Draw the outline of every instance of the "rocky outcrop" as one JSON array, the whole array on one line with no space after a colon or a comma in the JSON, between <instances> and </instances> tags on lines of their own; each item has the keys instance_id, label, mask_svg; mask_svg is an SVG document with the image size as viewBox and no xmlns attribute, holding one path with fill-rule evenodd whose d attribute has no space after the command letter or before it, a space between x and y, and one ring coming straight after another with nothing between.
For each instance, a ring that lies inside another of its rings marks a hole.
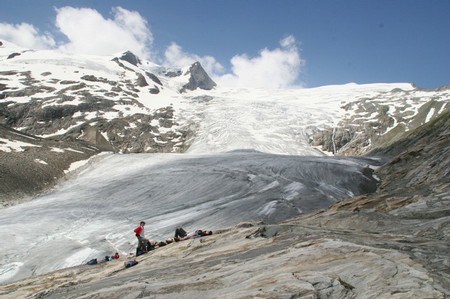
<instances>
[{"instance_id":1,"label":"rocky outcrop","mask_svg":"<svg viewBox=\"0 0 450 299\"><path fill-rule=\"evenodd\" d=\"M187 73L190 75L188 84L184 85L180 91L182 93L188 90L194 90L198 88L206 90L210 90L216 87L216 83L210 78L199 62L195 62L197 63L192 64L190 68Z\"/></svg>"},{"instance_id":2,"label":"rocky outcrop","mask_svg":"<svg viewBox=\"0 0 450 299\"><path fill-rule=\"evenodd\" d=\"M129 63L135 66L136 66L139 64L141 64L141 61L138 56L129 51L127 51L123 53L121 57L118 58Z\"/></svg>"},{"instance_id":3,"label":"rocky outcrop","mask_svg":"<svg viewBox=\"0 0 450 299\"><path fill-rule=\"evenodd\" d=\"M450 291L450 277L446 271L449 266L450 256L448 252L448 243L450 239L450 227L449 222L450 208L450 112L447 111L429 123L408 134L405 138L394 143L390 146L379 148L369 154L391 159L375 172L383 180L375 194L358 197L335 204L325 211L301 217L296 221L305 225L310 225L355 235L351 238L357 243L396 250L405 254L412 260L428 270L435 284L448 295Z\"/></svg>"},{"instance_id":4,"label":"rocky outcrop","mask_svg":"<svg viewBox=\"0 0 450 299\"><path fill-rule=\"evenodd\" d=\"M163 104L155 109L153 102L165 88L173 88L176 93L183 81L189 81L180 89L184 92L198 88L208 90L216 86L199 63L194 63L182 78L177 78L173 85L170 81L172 71L178 76L183 75L181 69L170 69L154 65L147 61L144 66L142 61L134 54L128 51L110 60L78 60L70 64L70 57L53 57L56 69L64 64L63 72L69 74L62 79L58 77L58 71L42 71L43 63L34 58L33 63L29 64L25 62L27 71L17 71L15 65L3 65L0 74L2 81L0 85L0 123L27 134L44 137L57 137L63 140L83 138L83 128L87 126L94 127L97 132L104 136L108 146L103 140L101 148L118 152L151 153L160 151L165 152L179 152L185 150L189 145L186 141L193 133L191 124L180 125L175 119L170 107L171 103L167 100L167 107ZM31 53L25 50L17 59L18 63ZM94 66L86 68L82 64ZM9 59L3 55L0 59ZM35 70L34 63L39 65Z\"/></svg>"},{"instance_id":5,"label":"rocky outcrop","mask_svg":"<svg viewBox=\"0 0 450 299\"><path fill-rule=\"evenodd\" d=\"M407 255L394 249L389 249L357 244L347 239L340 231L333 232L292 223L269 226L244 223L236 227L220 231L215 235L198 239L174 243L158 249L136 259L140 263L128 270L123 266L124 259L92 266L82 266L59 271L46 275L27 279L0 287L1 294L19 297L34 296L41 298L73 298L88 297L105 298L144 297L171 298L180 296L191 298L370 298L444 298L444 292L434 282L429 272Z\"/></svg>"},{"instance_id":6,"label":"rocky outcrop","mask_svg":"<svg viewBox=\"0 0 450 299\"><path fill-rule=\"evenodd\" d=\"M82 133L82 135L78 138L92 144L97 148L102 151L114 151L113 147L105 138L99 131L99 130L91 126L87 125L81 127Z\"/></svg>"}]
</instances>

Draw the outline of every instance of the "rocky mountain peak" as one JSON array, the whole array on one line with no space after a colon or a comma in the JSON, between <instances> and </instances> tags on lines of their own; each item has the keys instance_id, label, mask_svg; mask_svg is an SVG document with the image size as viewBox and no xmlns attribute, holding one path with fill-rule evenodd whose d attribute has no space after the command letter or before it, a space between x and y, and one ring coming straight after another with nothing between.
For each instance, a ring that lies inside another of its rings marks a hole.
<instances>
[{"instance_id":1,"label":"rocky mountain peak","mask_svg":"<svg viewBox=\"0 0 450 299\"><path fill-rule=\"evenodd\" d=\"M126 51L118 58L124 61L128 62L133 65L136 66L139 64L141 64L141 61L138 56L133 53L130 51Z\"/></svg>"},{"instance_id":2,"label":"rocky mountain peak","mask_svg":"<svg viewBox=\"0 0 450 299\"><path fill-rule=\"evenodd\" d=\"M200 62L195 62L195 63L191 65L189 69L186 73L185 75L190 75L188 84L184 85L182 89L180 90L181 94L187 90L194 90L198 88L206 90L210 90L217 86L217 85L209 76L201 65Z\"/></svg>"}]
</instances>

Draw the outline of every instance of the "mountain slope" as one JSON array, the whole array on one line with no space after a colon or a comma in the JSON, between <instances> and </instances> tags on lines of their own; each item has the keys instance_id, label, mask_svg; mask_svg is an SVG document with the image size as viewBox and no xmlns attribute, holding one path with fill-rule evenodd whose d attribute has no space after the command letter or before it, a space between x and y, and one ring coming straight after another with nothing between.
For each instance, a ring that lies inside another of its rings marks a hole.
<instances>
[{"instance_id":1,"label":"mountain slope","mask_svg":"<svg viewBox=\"0 0 450 299\"><path fill-rule=\"evenodd\" d=\"M63 138L79 138L86 124L94 127L103 134L116 152L181 152L187 132L182 128L178 127L173 118L173 98L179 97L182 91L199 88L210 89L216 85L204 71L200 64L195 64L185 69L170 70L139 59L129 52L114 57L74 56L51 51L36 51L22 50L11 57L11 50L18 50L7 43L0 51L1 65L0 74L2 81L0 88L0 122L26 133L43 137L56 136Z\"/></svg>"}]
</instances>

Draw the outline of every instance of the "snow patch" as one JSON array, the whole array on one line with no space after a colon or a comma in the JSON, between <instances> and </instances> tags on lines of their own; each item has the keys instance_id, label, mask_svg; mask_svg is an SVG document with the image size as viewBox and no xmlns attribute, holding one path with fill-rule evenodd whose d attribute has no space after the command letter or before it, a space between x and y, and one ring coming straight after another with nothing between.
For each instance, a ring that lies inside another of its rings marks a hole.
<instances>
[{"instance_id":1,"label":"snow patch","mask_svg":"<svg viewBox=\"0 0 450 299\"><path fill-rule=\"evenodd\" d=\"M23 152L24 151L24 147L40 147L40 146L29 143L27 143L19 141L12 141L8 139L2 138L0 138L0 151L9 152L15 151L19 152Z\"/></svg>"},{"instance_id":2,"label":"snow patch","mask_svg":"<svg viewBox=\"0 0 450 299\"><path fill-rule=\"evenodd\" d=\"M64 153L66 151L64 149L52 147L51 150L51 151L60 153Z\"/></svg>"},{"instance_id":3,"label":"snow patch","mask_svg":"<svg viewBox=\"0 0 450 299\"><path fill-rule=\"evenodd\" d=\"M275 212L276 210L277 201L275 200L266 204L258 210L258 215L268 216Z\"/></svg>"},{"instance_id":4,"label":"snow patch","mask_svg":"<svg viewBox=\"0 0 450 299\"><path fill-rule=\"evenodd\" d=\"M428 123L433 116L435 111L435 109L433 106L429 111L426 117L425 123Z\"/></svg>"},{"instance_id":5,"label":"snow patch","mask_svg":"<svg viewBox=\"0 0 450 299\"><path fill-rule=\"evenodd\" d=\"M14 277L19 270L24 264L25 263L19 262L13 262L1 266L0 269L0 282L5 281Z\"/></svg>"},{"instance_id":6,"label":"snow patch","mask_svg":"<svg viewBox=\"0 0 450 299\"><path fill-rule=\"evenodd\" d=\"M48 165L48 163L40 159L34 159L35 162L38 163L46 165Z\"/></svg>"},{"instance_id":7,"label":"snow patch","mask_svg":"<svg viewBox=\"0 0 450 299\"><path fill-rule=\"evenodd\" d=\"M89 160L87 159L85 160L78 161L71 163L71 164L67 170L64 170L64 173L67 174L87 164Z\"/></svg>"}]
</instances>

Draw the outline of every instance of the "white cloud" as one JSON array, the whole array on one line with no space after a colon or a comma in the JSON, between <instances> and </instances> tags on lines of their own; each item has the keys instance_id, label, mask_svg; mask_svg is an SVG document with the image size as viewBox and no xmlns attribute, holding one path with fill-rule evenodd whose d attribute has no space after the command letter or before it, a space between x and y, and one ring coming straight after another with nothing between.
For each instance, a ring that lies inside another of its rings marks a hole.
<instances>
[{"instance_id":1,"label":"white cloud","mask_svg":"<svg viewBox=\"0 0 450 299\"><path fill-rule=\"evenodd\" d=\"M128 10L118 7L112 9L113 19L105 19L100 13L93 9L86 8L63 7L56 9L56 26L68 39L67 43L60 45L60 49L71 52L78 53L104 55L108 55L127 50L131 51L142 58L147 59L151 58L151 54L150 49L153 42L153 37L146 20L137 12Z\"/></svg>"},{"instance_id":2,"label":"white cloud","mask_svg":"<svg viewBox=\"0 0 450 299\"><path fill-rule=\"evenodd\" d=\"M55 46L55 41L52 36L48 33L40 34L38 30L34 26L27 23L16 24L0 23L0 39L3 39L23 47L33 49L45 49L50 48Z\"/></svg>"},{"instance_id":3,"label":"white cloud","mask_svg":"<svg viewBox=\"0 0 450 299\"><path fill-rule=\"evenodd\" d=\"M261 50L259 56L251 58L244 54L235 56L231 59L232 73L214 77L214 79L218 84L223 86L242 87L267 88L285 88L295 85L299 77L302 65L305 63L300 57L300 53L294 37L290 35L279 42L281 47L273 50L265 49Z\"/></svg>"}]
</instances>

